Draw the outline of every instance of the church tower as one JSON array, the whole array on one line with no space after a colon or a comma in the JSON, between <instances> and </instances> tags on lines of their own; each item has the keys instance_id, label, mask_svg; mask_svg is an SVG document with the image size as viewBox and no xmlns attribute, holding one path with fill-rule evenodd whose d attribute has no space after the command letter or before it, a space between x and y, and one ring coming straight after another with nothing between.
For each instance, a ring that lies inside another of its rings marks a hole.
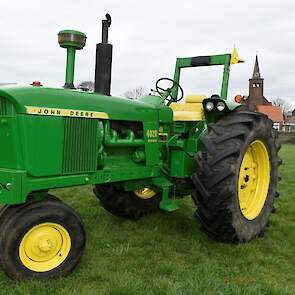
<instances>
[{"instance_id":1,"label":"church tower","mask_svg":"<svg viewBox=\"0 0 295 295\"><path fill-rule=\"evenodd\" d=\"M248 104L248 109L252 111L256 111L256 106L259 105L270 105L271 103L267 101L267 100L264 96L264 90L263 92L264 86L264 80L261 76L259 67L258 56L256 55L255 63L252 78L249 79L249 96L247 104Z\"/></svg>"},{"instance_id":2,"label":"church tower","mask_svg":"<svg viewBox=\"0 0 295 295\"><path fill-rule=\"evenodd\" d=\"M252 78L249 79L249 95L252 99L256 100L255 99L263 97L263 84L264 80L261 77L258 60L258 56L256 55L255 63L253 73Z\"/></svg>"},{"instance_id":3,"label":"church tower","mask_svg":"<svg viewBox=\"0 0 295 295\"><path fill-rule=\"evenodd\" d=\"M264 80L261 76L259 66L258 57L256 53L255 63L252 77L249 80L249 94L248 98L243 101L243 110L247 110L262 113L266 115L275 123L277 127L284 123L284 119L283 114L281 108L277 106L273 106L264 96Z\"/></svg>"}]
</instances>

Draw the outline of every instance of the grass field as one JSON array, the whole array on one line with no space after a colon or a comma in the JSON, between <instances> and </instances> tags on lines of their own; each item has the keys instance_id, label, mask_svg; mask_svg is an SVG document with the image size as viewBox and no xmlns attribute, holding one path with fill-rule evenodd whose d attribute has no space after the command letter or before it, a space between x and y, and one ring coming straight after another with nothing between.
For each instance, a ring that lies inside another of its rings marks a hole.
<instances>
[{"instance_id":1,"label":"grass field","mask_svg":"<svg viewBox=\"0 0 295 295\"><path fill-rule=\"evenodd\" d=\"M271 226L267 231L265 237L244 245L229 245L211 241L200 231L198 222L193 218L194 206L190 199L186 199L179 202L181 209L173 213L160 212L146 217L137 222L117 218L109 214L99 206L89 187L59 190L54 193L74 207L84 220L88 238L86 250L81 262L70 277L53 280L40 281L14 282L7 278L3 272L0 273L0 294L67 294L117 294L171 294L295 294L295 145L284 145L281 151L281 155L284 161L281 171L283 178L280 186L281 196L277 201L277 213L271 217Z\"/></svg>"}]
</instances>

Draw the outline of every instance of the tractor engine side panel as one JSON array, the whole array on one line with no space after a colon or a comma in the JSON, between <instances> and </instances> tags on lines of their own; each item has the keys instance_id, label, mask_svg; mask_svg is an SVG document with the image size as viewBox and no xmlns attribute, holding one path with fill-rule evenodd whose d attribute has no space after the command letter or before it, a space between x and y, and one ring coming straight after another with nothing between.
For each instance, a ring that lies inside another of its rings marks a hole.
<instances>
[{"instance_id":1,"label":"tractor engine side panel","mask_svg":"<svg viewBox=\"0 0 295 295\"><path fill-rule=\"evenodd\" d=\"M1 140L0 165L1 168L10 169L22 169L22 154L20 146L21 146L18 135L19 134L18 123L18 119L15 112L14 108L12 104L8 99L4 97L0 97L0 136Z\"/></svg>"},{"instance_id":2,"label":"tractor engine side panel","mask_svg":"<svg viewBox=\"0 0 295 295\"><path fill-rule=\"evenodd\" d=\"M25 168L28 174L34 177L52 176L83 173L84 172L95 172L97 165L98 141L98 120L93 119L46 116L21 116L22 135L24 154Z\"/></svg>"},{"instance_id":3,"label":"tractor engine side panel","mask_svg":"<svg viewBox=\"0 0 295 295\"><path fill-rule=\"evenodd\" d=\"M8 169L22 169L22 155L20 147L20 143L17 136L18 132L17 123L17 117L0 117L0 137L2 142L1 146L0 159L0 167Z\"/></svg>"},{"instance_id":4,"label":"tractor engine side panel","mask_svg":"<svg viewBox=\"0 0 295 295\"><path fill-rule=\"evenodd\" d=\"M62 158L64 130L64 118L55 117L35 116L21 115L21 123L20 125L22 129L21 136L22 136L24 159L24 165L28 174L34 177L60 175L62 172Z\"/></svg>"}]
</instances>

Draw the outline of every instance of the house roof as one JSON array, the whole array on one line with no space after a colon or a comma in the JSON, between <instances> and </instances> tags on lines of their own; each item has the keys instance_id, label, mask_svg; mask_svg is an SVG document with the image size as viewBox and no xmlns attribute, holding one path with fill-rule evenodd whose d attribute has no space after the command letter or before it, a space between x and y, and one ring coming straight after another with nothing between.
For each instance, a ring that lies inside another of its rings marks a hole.
<instances>
[{"instance_id":1,"label":"house roof","mask_svg":"<svg viewBox=\"0 0 295 295\"><path fill-rule=\"evenodd\" d=\"M280 107L279 106L265 105L258 105L257 107L257 111L266 114L273 122L278 123L284 123L284 119L282 111Z\"/></svg>"}]
</instances>

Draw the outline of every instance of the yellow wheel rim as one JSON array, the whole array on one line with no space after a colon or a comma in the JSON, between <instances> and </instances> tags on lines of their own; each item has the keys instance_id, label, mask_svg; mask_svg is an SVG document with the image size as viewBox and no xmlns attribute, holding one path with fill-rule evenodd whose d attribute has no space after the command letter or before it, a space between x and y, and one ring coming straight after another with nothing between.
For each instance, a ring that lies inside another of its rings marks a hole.
<instances>
[{"instance_id":1,"label":"yellow wheel rim","mask_svg":"<svg viewBox=\"0 0 295 295\"><path fill-rule=\"evenodd\" d=\"M19 256L21 261L25 267L33 271L38 272L44 272L49 271L59 266L67 257L70 251L71 247L71 239L69 234L67 230L62 226L58 224L54 223L43 223L34 227L27 232L23 238L20 244L19 249Z\"/></svg>"},{"instance_id":2,"label":"yellow wheel rim","mask_svg":"<svg viewBox=\"0 0 295 295\"><path fill-rule=\"evenodd\" d=\"M250 145L245 153L240 167L238 185L238 193L240 208L242 213L247 220L252 220L256 218L260 213L264 206L268 193L269 186L270 182L270 164L268 152L266 147L264 143L259 140L254 140Z\"/></svg>"},{"instance_id":3,"label":"yellow wheel rim","mask_svg":"<svg viewBox=\"0 0 295 295\"><path fill-rule=\"evenodd\" d=\"M142 199L149 199L155 196L156 195L156 191L155 193L152 189L146 188L141 188L143 189L139 189L134 191L135 195Z\"/></svg>"}]
</instances>

